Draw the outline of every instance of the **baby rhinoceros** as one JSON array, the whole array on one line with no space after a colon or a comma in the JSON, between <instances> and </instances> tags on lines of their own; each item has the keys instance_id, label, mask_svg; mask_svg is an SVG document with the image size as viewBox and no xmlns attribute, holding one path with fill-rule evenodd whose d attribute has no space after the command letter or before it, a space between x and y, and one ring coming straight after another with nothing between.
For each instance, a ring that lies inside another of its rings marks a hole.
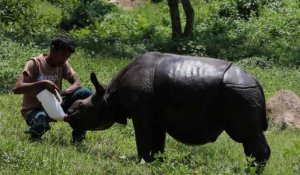
<instances>
[{"instance_id":1,"label":"baby rhinoceros","mask_svg":"<svg viewBox=\"0 0 300 175\"><path fill-rule=\"evenodd\" d=\"M109 129L115 122L125 124L130 117L134 126L138 157L148 162L153 161L155 153L164 152L166 133L182 143L193 145L199 145L215 141L224 130L235 141L243 144L245 155L256 158L250 165L256 165L257 174L262 172L270 155L270 149L263 133L268 127L266 116L265 98L262 87L256 79L234 64L218 59L149 52L142 55L135 59L121 70L107 86L101 85L97 79L95 73L91 73L91 80L95 87L96 93L88 98L76 101L69 110L69 122L74 129L97 130Z\"/></svg>"}]
</instances>

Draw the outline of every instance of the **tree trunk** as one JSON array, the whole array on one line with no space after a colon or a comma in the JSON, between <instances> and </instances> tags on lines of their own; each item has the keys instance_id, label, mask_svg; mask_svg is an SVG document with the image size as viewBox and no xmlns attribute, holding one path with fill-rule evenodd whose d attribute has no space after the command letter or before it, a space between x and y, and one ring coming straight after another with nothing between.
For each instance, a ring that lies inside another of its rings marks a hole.
<instances>
[{"instance_id":1,"label":"tree trunk","mask_svg":"<svg viewBox=\"0 0 300 175\"><path fill-rule=\"evenodd\" d=\"M190 0L181 0L183 7L186 17L186 23L184 31L184 33L182 33L180 16L179 7L178 8L179 2L180 0L167 0L170 11L171 22L172 28L172 39L178 39L182 37L191 37L193 33L194 17L194 10L190 2Z\"/></svg>"},{"instance_id":2,"label":"tree trunk","mask_svg":"<svg viewBox=\"0 0 300 175\"><path fill-rule=\"evenodd\" d=\"M179 2L179 0L166 0L168 1L168 5L170 10L171 23L172 27L172 39L176 39L181 37L182 36L181 25L179 10L178 6Z\"/></svg>"},{"instance_id":3,"label":"tree trunk","mask_svg":"<svg viewBox=\"0 0 300 175\"><path fill-rule=\"evenodd\" d=\"M186 37L191 37L193 33L194 17L194 10L190 2L190 0L181 0L186 17L186 23L184 32L183 36Z\"/></svg>"}]
</instances>

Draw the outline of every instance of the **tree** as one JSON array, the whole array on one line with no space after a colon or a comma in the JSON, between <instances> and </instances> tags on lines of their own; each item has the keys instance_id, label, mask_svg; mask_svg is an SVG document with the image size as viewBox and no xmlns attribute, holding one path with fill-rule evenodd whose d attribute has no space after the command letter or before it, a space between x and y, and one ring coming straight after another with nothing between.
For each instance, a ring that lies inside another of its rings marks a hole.
<instances>
[{"instance_id":1,"label":"tree","mask_svg":"<svg viewBox=\"0 0 300 175\"><path fill-rule=\"evenodd\" d=\"M194 17L194 10L190 2L190 0L167 0L170 11L171 22L172 26L172 38L174 39L178 39L184 37L191 37L193 33ZM181 1L186 17L186 23L184 31L182 33L180 16L179 7L179 1Z\"/></svg>"}]
</instances>

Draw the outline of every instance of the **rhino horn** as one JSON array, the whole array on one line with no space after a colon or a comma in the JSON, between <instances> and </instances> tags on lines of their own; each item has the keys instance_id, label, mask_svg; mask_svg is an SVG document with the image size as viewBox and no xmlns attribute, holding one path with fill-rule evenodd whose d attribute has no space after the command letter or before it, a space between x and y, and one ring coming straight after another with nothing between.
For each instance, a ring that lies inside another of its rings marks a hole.
<instances>
[{"instance_id":1,"label":"rhino horn","mask_svg":"<svg viewBox=\"0 0 300 175\"><path fill-rule=\"evenodd\" d=\"M96 91L96 94L101 95L99 94L103 95L105 91L105 88L98 80L95 73L93 71L90 75L90 78L92 82L95 87Z\"/></svg>"}]
</instances>

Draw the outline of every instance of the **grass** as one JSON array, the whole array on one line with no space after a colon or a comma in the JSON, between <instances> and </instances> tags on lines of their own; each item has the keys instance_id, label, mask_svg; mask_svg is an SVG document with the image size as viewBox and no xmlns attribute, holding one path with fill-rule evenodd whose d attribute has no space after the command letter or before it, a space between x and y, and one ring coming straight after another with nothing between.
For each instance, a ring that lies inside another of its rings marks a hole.
<instances>
[{"instance_id":1,"label":"grass","mask_svg":"<svg viewBox=\"0 0 300 175\"><path fill-rule=\"evenodd\" d=\"M246 162L241 144L233 142L225 133L214 143L193 147L184 145L169 137L167 138L166 149L166 163L155 162L151 164L137 163L133 128L131 122L126 127L119 125L115 125L109 130L98 132L88 132L87 139L83 145L75 146L70 144L71 130L66 123L61 122L53 123L51 131L47 133L41 142L31 142L23 132L27 129L23 120L18 114L17 107L22 98L10 94L8 95L1 95L1 104L2 108L0 118L1 123L0 136L0 174L179 174L245 174ZM300 171L300 149L299 132L290 130L283 131L268 131L266 135L272 150L272 155L264 174L298 174Z\"/></svg>"},{"instance_id":2,"label":"grass","mask_svg":"<svg viewBox=\"0 0 300 175\"><path fill-rule=\"evenodd\" d=\"M51 123L52 130L45 134L42 142L31 142L24 132L28 129L19 112L19 108L21 101L21 96L10 94L0 94L0 101L0 174L17 174L24 175L28 174L32 175L45 174L62 174L66 175L81 174L143 174L173 174L177 175L186 174L248 174L254 170L245 169L247 162L243 152L242 145L231 140L226 133L223 133L216 142L200 146L190 146L184 145L176 141L172 137L167 137L165 158L166 157L165 163L155 162L149 164L137 162L136 150L133 127L131 122L126 126L115 124L110 130L95 132L88 132L86 141L81 145L74 146L70 143L71 135L71 129L67 123L61 122ZM300 173L300 150L299 131L288 130L280 131L271 129L265 133L272 150L272 155L265 170L265 174L274 175L279 174L292 175ZM75 70L77 71L83 85L90 87L92 86L88 79L90 71L95 71L102 82L106 83L110 80L114 73L131 60L103 58L101 59L89 58L84 58L79 54L70 60ZM296 70L290 69L283 77L281 71L287 71L287 69L275 69L266 71L256 67L246 67L249 71L258 76L265 88L269 97L276 90L285 86L287 82L292 81L291 87L299 93L299 76Z\"/></svg>"}]
</instances>

